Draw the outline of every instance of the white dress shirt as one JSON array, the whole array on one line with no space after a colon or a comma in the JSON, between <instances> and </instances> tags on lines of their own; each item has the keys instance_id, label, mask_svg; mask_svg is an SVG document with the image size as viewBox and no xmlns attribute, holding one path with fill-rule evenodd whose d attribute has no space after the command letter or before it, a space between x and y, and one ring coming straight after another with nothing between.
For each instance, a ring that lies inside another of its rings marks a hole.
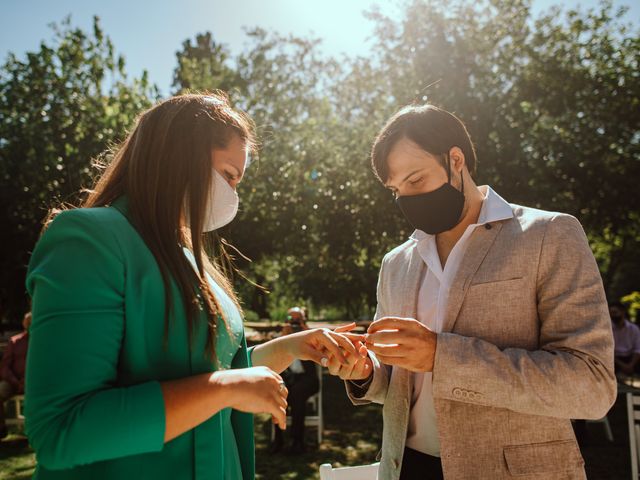
<instances>
[{"instance_id":1,"label":"white dress shirt","mask_svg":"<svg viewBox=\"0 0 640 480\"><path fill-rule=\"evenodd\" d=\"M419 230L415 231L411 237L417 244L418 252L426 265L425 273L419 291L417 311L417 319L431 330L437 333L442 331L444 315L447 305L449 289L465 253L469 237L475 229L488 223L513 218L513 213L509 204L488 186L480 186L480 190L484 195L482 207L476 224L469 225L450 253L443 270L436 246L436 237ZM413 379L413 391L406 446L410 448L432 456L440 456L440 449L437 426L437 420L434 408L432 390L432 372L415 373Z\"/></svg>"}]
</instances>

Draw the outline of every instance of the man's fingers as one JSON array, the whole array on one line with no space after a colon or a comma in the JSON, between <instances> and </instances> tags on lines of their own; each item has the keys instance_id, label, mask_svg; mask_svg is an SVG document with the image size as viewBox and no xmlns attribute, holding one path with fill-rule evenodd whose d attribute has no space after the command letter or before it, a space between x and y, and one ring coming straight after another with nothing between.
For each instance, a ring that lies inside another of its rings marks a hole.
<instances>
[{"instance_id":1,"label":"man's fingers","mask_svg":"<svg viewBox=\"0 0 640 480\"><path fill-rule=\"evenodd\" d=\"M377 356L396 357L407 357L408 355L407 349L400 345L368 345L368 349L374 352Z\"/></svg>"},{"instance_id":2,"label":"man's fingers","mask_svg":"<svg viewBox=\"0 0 640 480\"><path fill-rule=\"evenodd\" d=\"M365 334L344 333L341 333L341 335L348 339L353 343L360 342L364 342L365 338Z\"/></svg>"},{"instance_id":3,"label":"man's fingers","mask_svg":"<svg viewBox=\"0 0 640 480\"><path fill-rule=\"evenodd\" d=\"M377 357L380 362L386 364L386 365L401 366L405 363L404 359L401 357L386 356L382 354L376 354Z\"/></svg>"},{"instance_id":4,"label":"man's fingers","mask_svg":"<svg viewBox=\"0 0 640 480\"><path fill-rule=\"evenodd\" d=\"M379 320L372 322L368 328L367 333L371 334L381 330L397 330L403 328L412 328L416 326L417 322L415 319L409 318L386 317Z\"/></svg>"},{"instance_id":5,"label":"man's fingers","mask_svg":"<svg viewBox=\"0 0 640 480\"><path fill-rule=\"evenodd\" d=\"M382 330L371 334L367 334L365 339L367 345L374 344L401 344L405 343L408 338L408 336L406 332L395 330Z\"/></svg>"}]
</instances>

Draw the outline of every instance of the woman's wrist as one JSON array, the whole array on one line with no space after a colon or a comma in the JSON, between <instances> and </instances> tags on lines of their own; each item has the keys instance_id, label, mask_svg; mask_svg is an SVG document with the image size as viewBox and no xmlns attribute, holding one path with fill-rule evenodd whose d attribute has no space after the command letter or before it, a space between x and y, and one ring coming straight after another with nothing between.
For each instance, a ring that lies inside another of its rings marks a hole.
<instances>
[{"instance_id":1,"label":"woman's wrist","mask_svg":"<svg viewBox=\"0 0 640 480\"><path fill-rule=\"evenodd\" d=\"M274 346L273 344L274 351L273 355L282 360L283 363L286 363L286 368L294 361L296 357L293 346L296 339L295 333L280 337L274 340Z\"/></svg>"},{"instance_id":2,"label":"woman's wrist","mask_svg":"<svg viewBox=\"0 0 640 480\"><path fill-rule=\"evenodd\" d=\"M209 384L211 388L211 393L215 400L221 407L221 409L227 408L231 408L234 406L237 393L237 386L234 382L230 382L229 374L234 374L230 371L222 370L224 371L217 371L212 373L209 378Z\"/></svg>"},{"instance_id":3,"label":"woman's wrist","mask_svg":"<svg viewBox=\"0 0 640 480\"><path fill-rule=\"evenodd\" d=\"M286 369L293 361L295 357L293 350L291 338L294 334L288 336L275 338L255 347L252 353L252 364L255 366L267 366L277 373L279 373Z\"/></svg>"}]
</instances>

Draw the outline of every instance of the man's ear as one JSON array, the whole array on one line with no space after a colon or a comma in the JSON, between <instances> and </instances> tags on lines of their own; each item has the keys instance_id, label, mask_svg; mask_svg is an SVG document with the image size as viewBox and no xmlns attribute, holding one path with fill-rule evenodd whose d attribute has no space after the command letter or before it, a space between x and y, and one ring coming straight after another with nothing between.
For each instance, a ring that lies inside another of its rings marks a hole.
<instances>
[{"instance_id":1,"label":"man's ear","mask_svg":"<svg viewBox=\"0 0 640 480\"><path fill-rule=\"evenodd\" d=\"M449 152L449 157L451 164L451 169L459 174L461 173L466 163L465 157L463 151L458 147L452 147Z\"/></svg>"}]
</instances>

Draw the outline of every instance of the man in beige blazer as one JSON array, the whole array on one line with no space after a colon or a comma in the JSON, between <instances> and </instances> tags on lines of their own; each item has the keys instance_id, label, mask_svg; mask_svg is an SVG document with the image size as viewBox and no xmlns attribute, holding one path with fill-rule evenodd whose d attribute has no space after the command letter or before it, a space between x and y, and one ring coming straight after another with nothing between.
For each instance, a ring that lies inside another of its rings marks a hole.
<instances>
[{"instance_id":1,"label":"man in beige blazer","mask_svg":"<svg viewBox=\"0 0 640 480\"><path fill-rule=\"evenodd\" d=\"M571 216L509 204L489 187L477 187L472 178L477 158L465 126L454 115L429 105L405 108L392 117L376 139L372 155L374 171L386 187L392 190L402 213L416 229L410 239L384 256L379 278L375 320L362 339L370 352L343 368L331 360L329 370L345 379L349 396L356 405L371 402L383 404L384 427L379 478L384 479L584 479L584 464L570 423L571 418L596 419L605 416L616 397L611 326L600 274L580 223Z\"/></svg>"}]
</instances>

